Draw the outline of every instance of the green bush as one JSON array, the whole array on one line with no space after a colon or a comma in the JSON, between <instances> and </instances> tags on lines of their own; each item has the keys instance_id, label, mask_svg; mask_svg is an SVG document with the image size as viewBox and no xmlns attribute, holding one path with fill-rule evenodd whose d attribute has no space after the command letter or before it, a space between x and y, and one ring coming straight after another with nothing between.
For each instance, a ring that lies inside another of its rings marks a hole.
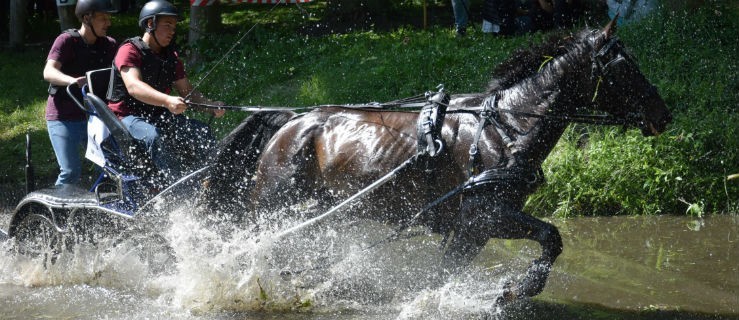
<instances>
[{"instance_id":1,"label":"green bush","mask_svg":"<svg viewBox=\"0 0 739 320\"><path fill-rule=\"evenodd\" d=\"M737 35L739 19L736 6L728 2L714 1L692 12L663 9L646 20L621 28L619 35L639 60L642 71L656 85L674 116L674 120L667 132L657 138L646 139L639 137L637 132L619 133L619 129L610 129L571 127L544 165L549 183L529 199L529 208L540 214L552 213L560 216L577 215L683 213L698 215L706 213L737 213L739 204L739 180L727 181L727 176L739 172L739 116L736 109L739 104L739 69L737 65Z\"/></svg>"}]
</instances>

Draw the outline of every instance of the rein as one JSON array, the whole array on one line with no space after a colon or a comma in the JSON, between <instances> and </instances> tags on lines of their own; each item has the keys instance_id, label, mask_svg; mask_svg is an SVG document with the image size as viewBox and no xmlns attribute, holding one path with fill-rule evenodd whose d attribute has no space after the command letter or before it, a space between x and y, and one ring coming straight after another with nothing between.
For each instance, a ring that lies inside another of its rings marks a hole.
<instances>
[{"instance_id":1,"label":"rein","mask_svg":"<svg viewBox=\"0 0 739 320\"><path fill-rule=\"evenodd\" d=\"M427 101L419 102L399 102L400 100L390 102L382 103L352 104L334 105L329 104L324 105L297 107L256 106L240 105L220 105L192 102L186 102L189 106L208 109L249 112L274 111L310 111L314 109L329 107L340 107L352 109L367 109L374 110L403 109L420 110L423 106L427 105ZM641 117L637 114L630 114L624 119L605 114L601 115L582 114L566 115L541 114L505 109L501 109L496 107L494 111L532 118L544 118L577 123L603 125L624 125ZM478 112L484 115L485 109L484 105L479 107L461 108L457 108L449 109L448 112L462 111L467 112Z\"/></svg>"},{"instance_id":2,"label":"rein","mask_svg":"<svg viewBox=\"0 0 739 320\"><path fill-rule=\"evenodd\" d=\"M206 109L237 111L249 112L272 111L309 111L316 109L327 107L340 107L354 109L367 109L376 110L395 109L415 109L419 110L428 104L426 94L422 94L406 98L383 103L371 102L364 104L349 104L337 105L331 104L311 106L295 107L258 106L240 105L220 105L188 101L186 102L189 106Z\"/></svg>"},{"instance_id":3,"label":"rein","mask_svg":"<svg viewBox=\"0 0 739 320\"><path fill-rule=\"evenodd\" d=\"M544 119L552 119L567 122L602 125L624 125L630 122L629 119L639 116L629 114L626 118L620 118L605 114L600 115L594 114L583 114L563 115L539 114L528 112L517 111L508 109L496 109L496 111L526 117Z\"/></svg>"}]
</instances>

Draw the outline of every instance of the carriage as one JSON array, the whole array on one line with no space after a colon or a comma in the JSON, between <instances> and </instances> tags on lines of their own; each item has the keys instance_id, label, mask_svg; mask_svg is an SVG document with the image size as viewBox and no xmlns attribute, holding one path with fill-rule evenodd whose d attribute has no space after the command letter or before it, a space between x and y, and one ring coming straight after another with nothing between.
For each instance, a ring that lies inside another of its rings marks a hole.
<instances>
[{"instance_id":1,"label":"carriage","mask_svg":"<svg viewBox=\"0 0 739 320\"><path fill-rule=\"evenodd\" d=\"M86 72L87 84L80 89L74 83L67 87L68 94L88 115L88 147L85 156L100 169L99 176L88 190L76 185L63 185L29 191L20 201L13 212L9 224L7 236L18 240L24 253L43 256L47 259L51 259L63 250L70 249L77 241L91 241L100 236L114 234L130 227L131 223L146 212L153 212L152 208L164 195L191 194L198 186L196 177L205 169L196 170L173 183L168 184L141 146L137 144L122 124L108 107L104 99L107 87L98 88L93 84L107 81L111 68ZM27 170L30 166L30 141L26 142ZM27 173L27 189L33 189L32 173Z\"/></svg>"},{"instance_id":2,"label":"carriage","mask_svg":"<svg viewBox=\"0 0 739 320\"><path fill-rule=\"evenodd\" d=\"M541 255L532 261L520 282L507 285L500 299L507 302L541 293L555 261L564 248L557 227L523 212L526 198L543 182L542 163L571 122L628 126L640 129L645 137L662 133L671 121L671 115L656 88L647 80L615 34L614 20L602 30L587 29L570 37L556 39L517 54L499 66L487 92L449 97L444 91L430 92L410 105L422 111L386 110L383 105L324 106L299 114L284 109L253 113L221 141L211 163L158 192L158 175L145 156L137 155L136 146L93 91L83 98L86 106L109 128L120 152L101 151L105 156L103 180L89 191L48 189L30 193L18 206L11 222L10 235L15 237L50 236L40 249L62 250L61 234L90 236L77 228L101 212L136 222L161 198L170 203L180 197L197 194L201 207L211 215L230 211L233 224L248 224L265 219L250 219L263 212L279 212L307 218L301 223L285 227L275 237L291 234L340 213L350 217L372 219L399 226L394 237L413 225L443 235L444 269L457 272L468 266L491 238L532 240L542 245ZM295 212L302 210L306 196L317 203L309 212ZM390 105L401 109L407 101ZM278 226L283 219L272 218Z\"/></svg>"}]
</instances>

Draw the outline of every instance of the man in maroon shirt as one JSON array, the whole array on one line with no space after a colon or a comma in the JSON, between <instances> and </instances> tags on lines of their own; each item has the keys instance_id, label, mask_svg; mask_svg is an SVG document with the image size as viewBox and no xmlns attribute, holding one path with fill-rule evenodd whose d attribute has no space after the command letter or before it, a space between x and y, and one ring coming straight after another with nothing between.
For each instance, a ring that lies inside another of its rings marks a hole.
<instances>
[{"instance_id":1,"label":"man in maroon shirt","mask_svg":"<svg viewBox=\"0 0 739 320\"><path fill-rule=\"evenodd\" d=\"M189 97L195 102L222 105L221 101L214 103L195 91L185 74L183 64L172 44L179 15L176 8L171 3L161 0L154 0L145 4L139 15L139 24L145 31L144 36L127 39L119 49L114 60L114 71L111 93L109 97L109 107L118 116L133 138L142 141L157 166L172 183L188 171L196 169L204 163L210 150L215 146L215 140L206 124L186 117L181 114L189 108L183 97ZM209 110L215 117L222 117L224 110ZM170 95L173 85L179 96Z\"/></svg>"},{"instance_id":2,"label":"man in maroon shirt","mask_svg":"<svg viewBox=\"0 0 739 320\"><path fill-rule=\"evenodd\" d=\"M44 79L50 83L46 112L47 126L50 138L61 171L55 185L78 184L81 174L81 166L80 149L86 141L86 114L71 100L66 91L66 86L75 82L81 86L85 83L85 72L110 66L116 49L116 40L106 36L111 23L111 15L113 8L109 0L77 0L75 14L82 24L80 28L67 30L57 37L50 50L43 73Z\"/></svg>"}]
</instances>

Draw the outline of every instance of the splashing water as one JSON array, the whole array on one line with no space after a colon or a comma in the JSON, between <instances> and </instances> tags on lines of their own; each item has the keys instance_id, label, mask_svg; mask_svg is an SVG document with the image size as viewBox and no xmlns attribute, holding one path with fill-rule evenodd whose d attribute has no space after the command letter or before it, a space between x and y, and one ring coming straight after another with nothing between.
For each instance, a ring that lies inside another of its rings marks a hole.
<instances>
[{"instance_id":1,"label":"splashing water","mask_svg":"<svg viewBox=\"0 0 739 320\"><path fill-rule=\"evenodd\" d=\"M504 286L519 282L530 261L540 253L538 245L528 241L491 240L467 271L451 276L441 266L440 236L427 234L367 248L392 234L393 227L370 221L336 221L321 223L283 237L277 236L305 218L285 219L283 212L259 216L253 226L241 227L207 218L206 214L194 210L188 201L167 201L177 203L176 209L156 203L156 215L136 218L141 233L126 232L98 240L95 246L80 243L70 252L62 252L54 264L16 253L20 250L13 240L0 242L0 319L57 318L94 319L168 318L187 319L427 319L524 319L577 318L589 312L636 319L650 319L665 311L681 319L713 319L736 314L738 280L736 253L738 219L734 216L719 216L698 220L688 217L666 216L591 218L557 220L566 248L556 264L542 295L501 309L495 302ZM694 300L693 292L701 292L703 299Z\"/></svg>"},{"instance_id":2,"label":"splashing water","mask_svg":"<svg viewBox=\"0 0 739 320\"><path fill-rule=\"evenodd\" d=\"M274 237L285 227L300 221L281 221L281 228L269 228L273 215L260 216L260 226L241 229L229 226L207 225L201 213L195 212L191 203L183 202L177 209L155 204L157 210L166 210L166 229L156 234L137 234L134 238L128 233L99 240L95 245L80 243L70 252L62 252L53 264L19 254L14 240L0 244L0 286L7 295L0 294L0 305L7 304L5 318L29 316L21 304L35 305L40 315L56 317L95 318L99 316L128 318L133 313L146 318L164 314L184 318L230 314L296 313L307 319L314 315L337 314L370 314L384 318L417 319L445 319L451 316L497 313L494 302L503 285L494 285L499 274L473 268L463 275L451 276L441 269L440 236L426 235L365 249L392 234L392 228L375 222L364 221L312 228L280 238ZM52 306L67 295L82 301L83 309L58 310Z\"/></svg>"}]
</instances>

